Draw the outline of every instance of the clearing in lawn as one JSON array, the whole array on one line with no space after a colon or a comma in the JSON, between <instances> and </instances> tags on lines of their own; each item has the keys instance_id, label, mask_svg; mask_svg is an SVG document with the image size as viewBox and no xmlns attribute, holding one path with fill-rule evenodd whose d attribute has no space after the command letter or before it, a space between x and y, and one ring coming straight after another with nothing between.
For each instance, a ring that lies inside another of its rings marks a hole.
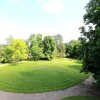
<instances>
[{"instance_id":1,"label":"clearing in lawn","mask_svg":"<svg viewBox=\"0 0 100 100\"><path fill-rule=\"evenodd\" d=\"M9 64L2 67L0 67L0 90L8 91L12 92L27 93L43 92L47 91L51 91L58 90L70 87L79 83L88 77L87 76L81 73L79 73L81 67L81 63L79 63L79 61L71 59L63 58L65 59L55 59L51 61L29 61L21 62L17 64ZM2 66L1 64L0 66Z\"/></svg>"}]
</instances>

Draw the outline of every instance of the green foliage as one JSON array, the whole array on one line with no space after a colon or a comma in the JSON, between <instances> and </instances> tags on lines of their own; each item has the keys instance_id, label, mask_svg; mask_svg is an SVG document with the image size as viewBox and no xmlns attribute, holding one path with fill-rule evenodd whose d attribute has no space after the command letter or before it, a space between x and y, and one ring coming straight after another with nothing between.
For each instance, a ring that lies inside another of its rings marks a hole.
<instances>
[{"instance_id":1,"label":"green foliage","mask_svg":"<svg viewBox=\"0 0 100 100\"><path fill-rule=\"evenodd\" d=\"M13 52L8 45L7 48L6 46L2 55L2 63L8 63L12 61L12 56Z\"/></svg>"},{"instance_id":2,"label":"green foliage","mask_svg":"<svg viewBox=\"0 0 100 100\"><path fill-rule=\"evenodd\" d=\"M46 59L51 60L53 57L53 52L55 48L55 45L54 40L52 36L45 36L43 42L43 47L44 45L43 51L45 58Z\"/></svg>"},{"instance_id":3,"label":"green foliage","mask_svg":"<svg viewBox=\"0 0 100 100\"><path fill-rule=\"evenodd\" d=\"M28 42L29 49L31 50L32 47L37 45L38 44L36 39L36 35L35 34L31 34L29 37Z\"/></svg>"},{"instance_id":4,"label":"green foliage","mask_svg":"<svg viewBox=\"0 0 100 100\"><path fill-rule=\"evenodd\" d=\"M82 71L87 72L92 72L94 75L94 77L97 81L97 83L100 87L100 1L98 0L89 0L91 1L87 4L86 9L86 14L84 16L85 27L81 27L80 30L81 28L81 33L82 37L81 35L80 39L82 43L84 56L83 60L84 64L83 62L83 67ZM86 30L85 26L86 28L88 25L88 30Z\"/></svg>"},{"instance_id":5,"label":"green foliage","mask_svg":"<svg viewBox=\"0 0 100 100\"><path fill-rule=\"evenodd\" d=\"M30 58L34 60L38 60L44 57L43 54L43 49L42 36L41 34L31 34L28 40L28 44L30 53Z\"/></svg>"},{"instance_id":6,"label":"green foliage","mask_svg":"<svg viewBox=\"0 0 100 100\"><path fill-rule=\"evenodd\" d=\"M36 34L36 39L39 47L42 48L43 48L42 37L42 35L40 34Z\"/></svg>"},{"instance_id":7,"label":"green foliage","mask_svg":"<svg viewBox=\"0 0 100 100\"><path fill-rule=\"evenodd\" d=\"M82 58L82 50L81 52L82 48L81 43L79 40L71 40L70 42L66 44L66 53L67 57L72 58L79 58L77 59Z\"/></svg>"},{"instance_id":8,"label":"green foliage","mask_svg":"<svg viewBox=\"0 0 100 100\"><path fill-rule=\"evenodd\" d=\"M80 67L81 69L81 64L79 64L77 60L69 59L65 58L63 59L54 59L51 61L27 61L14 64L1 64L0 67L0 90L8 91L13 92L20 92L27 93L40 92L51 91L63 89L68 88L75 85L80 83L81 82L88 77L84 74L83 73L79 73Z\"/></svg>"},{"instance_id":9,"label":"green foliage","mask_svg":"<svg viewBox=\"0 0 100 100\"><path fill-rule=\"evenodd\" d=\"M4 46L0 45L0 63L2 61L2 57L3 51L3 47Z\"/></svg>"},{"instance_id":10,"label":"green foliage","mask_svg":"<svg viewBox=\"0 0 100 100\"><path fill-rule=\"evenodd\" d=\"M53 52L53 58L57 58L58 54L58 51L56 47L55 48Z\"/></svg>"},{"instance_id":11,"label":"green foliage","mask_svg":"<svg viewBox=\"0 0 100 100\"><path fill-rule=\"evenodd\" d=\"M56 56L60 57L64 57L65 55L65 46L63 42L63 37L59 34L53 36L55 41L56 47L58 51L58 55Z\"/></svg>"},{"instance_id":12,"label":"green foliage","mask_svg":"<svg viewBox=\"0 0 100 100\"><path fill-rule=\"evenodd\" d=\"M12 40L10 44L4 49L3 58L3 62L8 62L17 61L25 59L29 58L28 57L28 48L25 41L20 39L14 39L16 40Z\"/></svg>"},{"instance_id":13,"label":"green foliage","mask_svg":"<svg viewBox=\"0 0 100 100\"><path fill-rule=\"evenodd\" d=\"M43 50L38 46L33 46L31 50L32 59L34 60L38 60L44 57L43 52Z\"/></svg>"},{"instance_id":14,"label":"green foliage","mask_svg":"<svg viewBox=\"0 0 100 100\"><path fill-rule=\"evenodd\" d=\"M28 48L25 41L24 40L16 39L17 40L13 40L10 44L9 47L12 51L13 53L11 58L16 61L23 60L23 59L27 59L28 57Z\"/></svg>"}]
</instances>

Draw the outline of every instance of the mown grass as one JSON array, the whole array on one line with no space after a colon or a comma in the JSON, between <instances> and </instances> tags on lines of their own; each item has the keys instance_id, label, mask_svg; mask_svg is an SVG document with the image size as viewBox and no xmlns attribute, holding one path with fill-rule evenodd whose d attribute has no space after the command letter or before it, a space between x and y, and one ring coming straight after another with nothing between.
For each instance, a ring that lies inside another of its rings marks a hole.
<instances>
[{"instance_id":1,"label":"mown grass","mask_svg":"<svg viewBox=\"0 0 100 100\"><path fill-rule=\"evenodd\" d=\"M8 91L13 92L31 93L38 92L50 91L62 89L70 87L79 83L85 79L86 77L87 79L87 75L85 75L81 73L79 73L81 66L81 64L76 60L70 59L64 58L66 59L55 59L51 61L29 61L21 62L17 64L10 64L3 66L4 65L0 65L0 90Z\"/></svg>"},{"instance_id":2,"label":"mown grass","mask_svg":"<svg viewBox=\"0 0 100 100\"><path fill-rule=\"evenodd\" d=\"M96 97L88 96L71 96L73 97L68 97L64 99L61 100L100 100L100 97Z\"/></svg>"}]
</instances>

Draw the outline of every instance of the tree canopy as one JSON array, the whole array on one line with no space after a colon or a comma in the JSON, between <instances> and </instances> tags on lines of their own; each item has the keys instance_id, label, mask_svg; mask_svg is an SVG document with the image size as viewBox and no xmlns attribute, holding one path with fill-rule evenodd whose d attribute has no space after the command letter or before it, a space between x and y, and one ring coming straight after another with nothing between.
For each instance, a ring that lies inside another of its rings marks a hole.
<instances>
[{"instance_id":1,"label":"tree canopy","mask_svg":"<svg viewBox=\"0 0 100 100\"><path fill-rule=\"evenodd\" d=\"M90 1L85 8L86 8L86 15L85 13L84 18L85 26L83 26L79 29L81 29L81 35L80 39L82 43L84 56L83 59L83 66L82 71L87 72L92 72L94 76L94 77L97 81L97 83L100 87L100 0L90 0ZM88 30L87 28L88 26Z\"/></svg>"},{"instance_id":2,"label":"tree canopy","mask_svg":"<svg viewBox=\"0 0 100 100\"><path fill-rule=\"evenodd\" d=\"M28 57L28 48L25 41L20 39L14 39L14 41L13 39L7 47L6 45L6 47L3 54L3 61L6 62L18 61L21 60L29 58Z\"/></svg>"},{"instance_id":3,"label":"tree canopy","mask_svg":"<svg viewBox=\"0 0 100 100\"><path fill-rule=\"evenodd\" d=\"M53 36L54 38L54 42L55 40L56 47L58 51L58 57L64 57L65 55L65 46L63 42L63 38L62 35L58 34Z\"/></svg>"},{"instance_id":4,"label":"tree canopy","mask_svg":"<svg viewBox=\"0 0 100 100\"><path fill-rule=\"evenodd\" d=\"M43 52L44 54L46 59L51 60L49 59L53 58L53 52L55 48L55 44L54 40L52 36L45 36L43 42L43 47L44 45Z\"/></svg>"},{"instance_id":5,"label":"tree canopy","mask_svg":"<svg viewBox=\"0 0 100 100\"><path fill-rule=\"evenodd\" d=\"M71 40L70 42L66 44L66 56L72 58L81 59L82 57L82 51L81 53L82 48L80 40Z\"/></svg>"}]
</instances>

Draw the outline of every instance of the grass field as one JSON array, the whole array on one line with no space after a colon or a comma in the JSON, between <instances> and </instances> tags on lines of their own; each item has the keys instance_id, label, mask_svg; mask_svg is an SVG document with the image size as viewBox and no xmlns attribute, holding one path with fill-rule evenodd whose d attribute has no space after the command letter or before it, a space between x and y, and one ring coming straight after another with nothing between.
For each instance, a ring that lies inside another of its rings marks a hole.
<instances>
[{"instance_id":1,"label":"grass field","mask_svg":"<svg viewBox=\"0 0 100 100\"><path fill-rule=\"evenodd\" d=\"M62 89L70 87L79 83L84 80L87 76L81 73L79 73L79 71L81 67L81 63L78 62L80 61L64 58L66 59L55 59L51 61L29 61L21 62L17 64L12 64L2 65L1 63L0 68L0 90L8 91L13 92L31 93L35 92L39 92L50 91Z\"/></svg>"},{"instance_id":2,"label":"grass field","mask_svg":"<svg viewBox=\"0 0 100 100\"><path fill-rule=\"evenodd\" d=\"M73 97L68 97L62 100L100 100L100 97L96 97L88 96L71 96Z\"/></svg>"}]
</instances>

